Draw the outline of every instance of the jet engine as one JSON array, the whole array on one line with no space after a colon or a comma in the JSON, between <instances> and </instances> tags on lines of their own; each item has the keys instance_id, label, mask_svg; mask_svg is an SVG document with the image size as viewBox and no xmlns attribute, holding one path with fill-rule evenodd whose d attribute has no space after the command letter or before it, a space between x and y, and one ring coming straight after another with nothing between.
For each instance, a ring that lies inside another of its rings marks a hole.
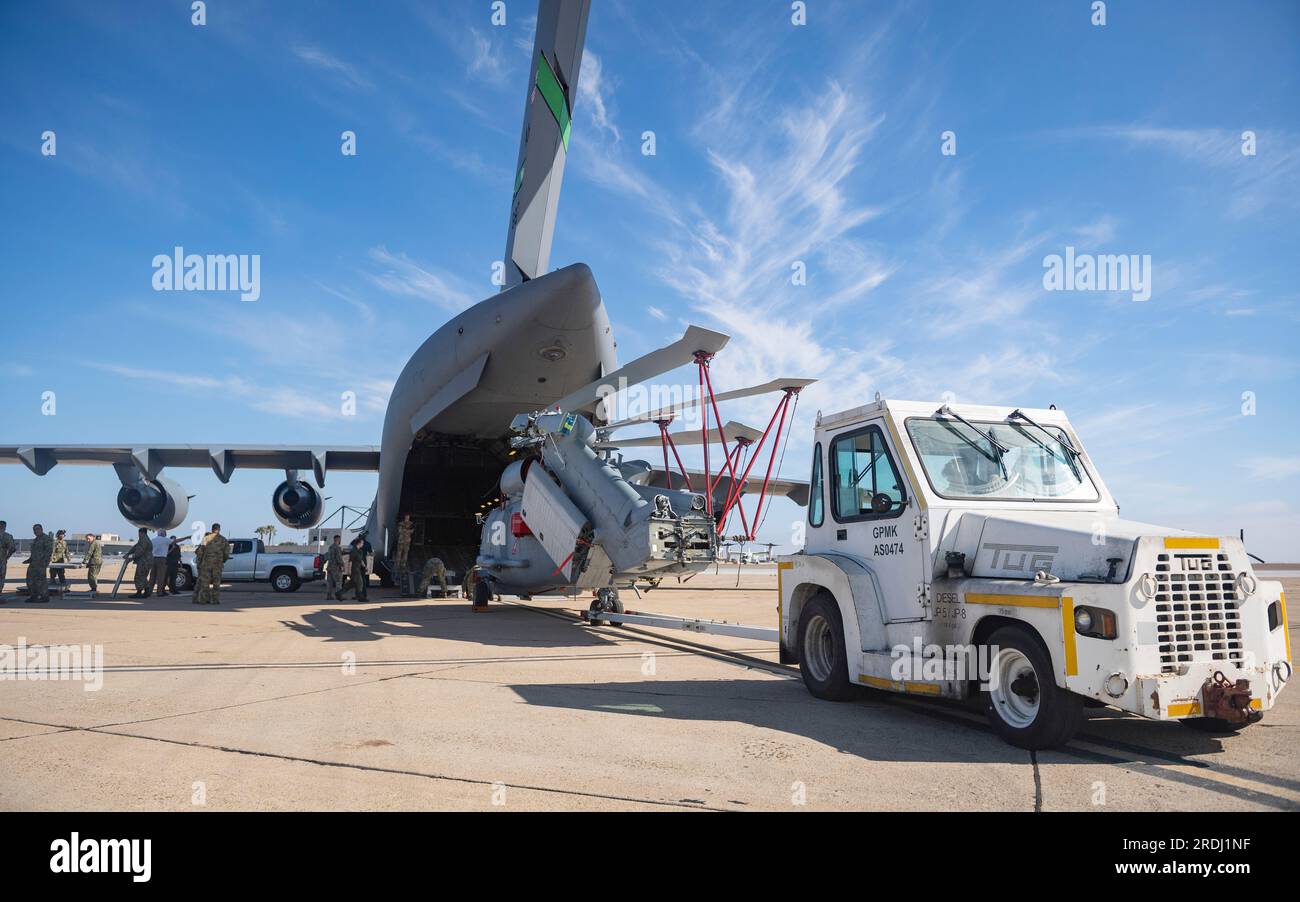
<instances>
[{"instance_id":1,"label":"jet engine","mask_svg":"<svg viewBox=\"0 0 1300 902\"><path fill-rule=\"evenodd\" d=\"M160 476L153 480L140 479L132 484L122 486L118 493L117 504L121 515L135 526L156 529L171 529L181 524L187 516L189 498L182 487L169 479Z\"/></svg>"},{"instance_id":2,"label":"jet engine","mask_svg":"<svg viewBox=\"0 0 1300 902\"><path fill-rule=\"evenodd\" d=\"M319 492L307 483L297 480L286 480L275 489L272 500L273 511L278 520L288 528L309 528L316 525L321 519L323 508L323 498Z\"/></svg>"}]
</instances>

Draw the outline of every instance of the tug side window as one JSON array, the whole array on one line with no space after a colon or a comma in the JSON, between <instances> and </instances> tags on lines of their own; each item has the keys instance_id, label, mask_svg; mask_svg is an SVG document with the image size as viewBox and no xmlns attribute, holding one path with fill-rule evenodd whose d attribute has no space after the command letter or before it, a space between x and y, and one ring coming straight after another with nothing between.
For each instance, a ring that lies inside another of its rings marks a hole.
<instances>
[{"instance_id":1,"label":"tug side window","mask_svg":"<svg viewBox=\"0 0 1300 902\"><path fill-rule=\"evenodd\" d=\"M882 432L876 425L836 437L831 446L832 511L837 521L895 517L901 514L906 497L902 482L888 451ZM893 503L886 513L875 513L872 508L872 498L878 494L884 494Z\"/></svg>"},{"instance_id":2,"label":"tug side window","mask_svg":"<svg viewBox=\"0 0 1300 902\"><path fill-rule=\"evenodd\" d=\"M824 520L824 505L822 451L821 443L816 443L814 451L814 457L810 482L809 511L809 522L812 527L820 527Z\"/></svg>"}]
</instances>

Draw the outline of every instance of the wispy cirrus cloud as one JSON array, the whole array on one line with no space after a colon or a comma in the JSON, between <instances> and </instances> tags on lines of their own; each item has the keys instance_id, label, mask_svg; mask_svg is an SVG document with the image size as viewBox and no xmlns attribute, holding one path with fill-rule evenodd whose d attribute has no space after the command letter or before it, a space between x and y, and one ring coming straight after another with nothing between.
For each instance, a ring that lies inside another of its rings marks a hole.
<instances>
[{"instance_id":1,"label":"wispy cirrus cloud","mask_svg":"<svg viewBox=\"0 0 1300 902\"><path fill-rule=\"evenodd\" d=\"M383 245L369 249L369 258L382 268L380 272L368 274L367 278L374 284L390 294L414 298L433 303L451 312L458 312L481 300L466 281L444 269L418 264L403 253L393 254Z\"/></svg>"},{"instance_id":2,"label":"wispy cirrus cloud","mask_svg":"<svg viewBox=\"0 0 1300 902\"><path fill-rule=\"evenodd\" d=\"M1300 475L1300 456L1265 455L1248 458L1242 461L1242 465L1252 479L1274 483Z\"/></svg>"},{"instance_id":3,"label":"wispy cirrus cloud","mask_svg":"<svg viewBox=\"0 0 1300 902\"><path fill-rule=\"evenodd\" d=\"M353 89L368 91L374 90L374 83L357 68L319 47L308 44L296 44L291 49L292 54L300 61L318 70L331 74L347 86Z\"/></svg>"},{"instance_id":4,"label":"wispy cirrus cloud","mask_svg":"<svg viewBox=\"0 0 1300 902\"><path fill-rule=\"evenodd\" d=\"M1246 219L1273 206L1300 208L1300 136L1283 130L1254 130L1254 154L1243 153L1245 131L1219 128L1182 128L1133 123L1063 130L1053 133L1056 137L1115 140L1135 148L1161 151L1172 154L1187 162L1230 174L1225 212L1231 220Z\"/></svg>"},{"instance_id":5,"label":"wispy cirrus cloud","mask_svg":"<svg viewBox=\"0 0 1300 902\"><path fill-rule=\"evenodd\" d=\"M308 391L299 386L286 384L268 384L261 380L253 381L239 375L220 375L200 374L91 361L84 364L90 368L126 379L149 383L155 390L191 398L194 392L215 392L224 399L236 401L260 412L301 420L343 419L352 415L344 413L342 395L346 390L355 393L357 415L371 417L384 414L394 384L393 380L375 379L356 380L355 384L340 382L335 385Z\"/></svg>"},{"instance_id":6,"label":"wispy cirrus cloud","mask_svg":"<svg viewBox=\"0 0 1300 902\"><path fill-rule=\"evenodd\" d=\"M665 241L662 248L668 263L659 269L659 277L704 313L729 323L762 317L781 330L791 296L786 292L796 263L803 263L808 274L807 297L800 306L803 317L823 303L836 306L861 300L890 276L893 267L854 234L858 228L881 215L883 207L854 198L848 184L881 119L863 111L867 105L833 81L806 103L792 104L775 112L776 127L768 141L748 140L706 149L707 158L725 193L721 210L700 215L685 231ZM750 111L738 109L736 114L747 117Z\"/></svg>"},{"instance_id":7,"label":"wispy cirrus cloud","mask_svg":"<svg viewBox=\"0 0 1300 902\"><path fill-rule=\"evenodd\" d=\"M472 76L486 81L495 87L502 87L506 85L510 68L507 61L504 47L476 28L469 28L469 40L465 43L468 71Z\"/></svg>"},{"instance_id":8,"label":"wispy cirrus cloud","mask_svg":"<svg viewBox=\"0 0 1300 902\"><path fill-rule=\"evenodd\" d=\"M600 57L588 48L583 55L580 68L578 91L578 107L588 112L592 123L598 132L610 137L616 142L621 140L621 135L617 126L613 123L610 109L611 99L614 88L605 74Z\"/></svg>"}]
</instances>

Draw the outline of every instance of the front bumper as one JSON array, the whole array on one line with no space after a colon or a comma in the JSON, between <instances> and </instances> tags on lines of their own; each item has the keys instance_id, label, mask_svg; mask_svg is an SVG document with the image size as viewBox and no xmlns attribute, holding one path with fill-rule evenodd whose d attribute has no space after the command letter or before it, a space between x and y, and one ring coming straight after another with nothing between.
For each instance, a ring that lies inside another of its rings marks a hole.
<instances>
[{"instance_id":1,"label":"front bumper","mask_svg":"<svg viewBox=\"0 0 1300 902\"><path fill-rule=\"evenodd\" d=\"M1218 667L1208 664L1192 666L1185 674L1166 674L1137 678L1132 702L1137 706L1129 710L1144 717L1161 720L1174 720L1221 715L1207 705L1206 686L1219 672L1230 683L1247 680L1249 692L1249 710L1256 716L1274 707L1279 689L1286 684L1275 665L1254 668ZM1289 677L1289 666L1283 662L1283 667ZM1127 709L1129 705L1119 705Z\"/></svg>"}]
</instances>

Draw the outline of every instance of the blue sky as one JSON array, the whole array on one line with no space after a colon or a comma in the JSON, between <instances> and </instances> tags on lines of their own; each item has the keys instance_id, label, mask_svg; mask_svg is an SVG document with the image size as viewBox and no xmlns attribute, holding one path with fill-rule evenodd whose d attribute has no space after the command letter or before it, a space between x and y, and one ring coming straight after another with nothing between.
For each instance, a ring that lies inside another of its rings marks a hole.
<instances>
[{"instance_id":1,"label":"blue sky","mask_svg":"<svg viewBox=\"0 0 1300 902\"><path fill-rule=\"evenodd\" d=\"M792 26L789 2L594 2L552 266L583 260L593 267L627 361L699 322L735 336L714 366L720 389L792 374L822 379L801 401L784 473L805 478L812 416L884 395L1065 408L1127 517L1220 534L1246 529L1249 547L1269 560L1300 560L1297 352L1300 286L1300 5L1276 3L1109 2L1106 26L1091 25L1089 2L891 4L808 0L808 25ZM0 442L378 443L387 391L412 350L452 313L493 292L490 264L502 255L535 8L524 0L507 0L507 26L492 27L486 2L262 3L209 2L207 26L191 26L189 3L7 3L0 7L0 197L0 285L5 305L0 335ZM60 467L44 478L0 467L0 515L22 536L30 523L122 532L111 470ZM150 290L152 257L179 244L191 252L261 254L261 298ZM1065 250L1151 256L1152 298L1139 304L1126 292L1045 292L1042 259ZM268 521L275 474L242 471L224 488L208 472L176 472L195 497L190 519L221 520L240 534ZM331 504L368 505L375 478L334 474ZM785 543L797 509L776 504L763 534ZM761 428L775 398L729 409ZM357 416L340 416L341 392L357 392ZM357 132L357 156L339 153L342 130ZM56 131L58 155L41 156L41 132ZM792 261L806 263L807 285L791 285ZM639 152L646 129L656 132L656 156ZM1257 154L1240 153L1244 130L1256 132ZM57 393L57 415L41 415L45 391ZM956 133L956 155L941 154L942 132ZM1256 414L1242 416L1242 393L1254 392Z\"/></svg>"}]
</instances>

